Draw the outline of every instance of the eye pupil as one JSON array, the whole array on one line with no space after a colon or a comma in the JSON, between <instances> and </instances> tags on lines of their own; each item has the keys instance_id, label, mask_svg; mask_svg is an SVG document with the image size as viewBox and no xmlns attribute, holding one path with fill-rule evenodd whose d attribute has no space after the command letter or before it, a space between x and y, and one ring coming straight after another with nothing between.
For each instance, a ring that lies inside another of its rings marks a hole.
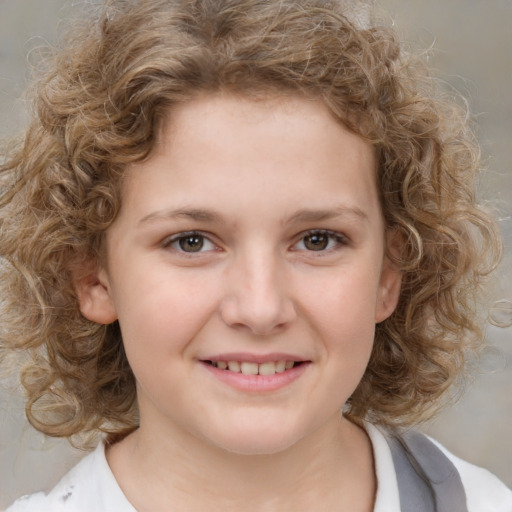
<instances>
[{"instance_id":1,"label":"eye pupil","mask_svg":"<svg viewBox=\"0 0 512 512\"><path fill-rule=\"evenodd\" d=\"M329 241L328 235L322 234L312 234L304 237L304 245L308 250L317 251L325 250L327 248Z\"/></svg>"},{"instance_id":2,"label":"eye pupil","mask_svg":"<svg viewBox=\"0 0 512 512\"><path fill-rule=\"evenodd\" d=\"M202 249L204 244L204 240L203 236L197 235L191 235L181 238L179 241L179 245L182 250L186 252L197 252Z\"/></svg>"}]
</instances>

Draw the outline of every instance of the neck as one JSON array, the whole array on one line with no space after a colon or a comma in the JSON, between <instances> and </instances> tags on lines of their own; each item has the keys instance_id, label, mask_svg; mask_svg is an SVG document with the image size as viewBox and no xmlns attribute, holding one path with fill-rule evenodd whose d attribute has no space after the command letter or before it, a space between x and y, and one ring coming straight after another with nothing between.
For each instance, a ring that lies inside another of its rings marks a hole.
<instances>
[{"instance_id":1,"label":"neck","mask_svg":"<svg viewBox=\"0 0 512 512\"><path fill-rule=\"evenodd\" d=\"M228 452L183 432L160 431L145 425L109 450L107 456L115 476L128 499L139 511L167 509L170 502L178 510L198 510L202 509L227 511L247 509L248 503L253 511L311 510L335 510L372 511L375 489L375 484L371 446L365 432L344 418L334 418L327 425L307 438L280 452L268 455L242 455Z\"/></svg>"}]
</instances>

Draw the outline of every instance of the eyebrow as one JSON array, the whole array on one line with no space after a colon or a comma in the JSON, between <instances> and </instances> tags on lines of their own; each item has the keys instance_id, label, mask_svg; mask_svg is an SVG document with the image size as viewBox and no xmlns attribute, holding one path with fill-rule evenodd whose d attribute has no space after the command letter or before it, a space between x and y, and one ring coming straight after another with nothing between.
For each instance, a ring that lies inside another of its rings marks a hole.
<instances>
[{"instance_id":1,"label":"eyebrow","mask_svg":"<svg viewBox=\"0 0 512 512\"><path fill-rule=\"evenodd\" d=\"M142 224L157 221L177 219L182 218L197 221L213 223L214 222L219 222L222 220L220 215L210 210L191 208L179 208L172 210L163 210L150 213L139 220L138 225Z\"/></svg>"},{"instance_id":2,"label":"eyebrow","mask_svg":"<svg viewBox=\"0 0 512 512\"><path fill-rule=\"evenodd\" d=\"M290 224L304 222L319 222L333 219L341 217L352 217L359 220L368 221L368 216L364 211L357 207L343 205L330 209L302 209L294 213L285 223ZM139 225L147 223L177 219L186 219L200 222L215 223L220 223L224 222L223 217L214 211L205 209L189 208L180 208L176 209L156 211L149 214L140 219Z\"/></svg>"},{"instance_id":3,"label":"eyebrow","mask_svg":"<svg viewBox=\"0 0 512 512\"><path fill-rule=\"evenodd\" d=\"M301 222L319 222L342 217L352 217L357 220L368 221L368 216L364 211L357 207L342 205L331 209L302 209L293 214L287 222L289 224Z\"/></svg>"}]
</instances>

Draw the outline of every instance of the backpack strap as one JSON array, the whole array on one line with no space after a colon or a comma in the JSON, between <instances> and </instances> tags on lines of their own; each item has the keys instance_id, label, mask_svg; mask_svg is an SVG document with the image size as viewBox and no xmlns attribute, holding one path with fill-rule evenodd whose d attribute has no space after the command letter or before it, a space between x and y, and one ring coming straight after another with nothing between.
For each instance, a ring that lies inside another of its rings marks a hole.
<instances>
[{"instance_id":1,"label":"backpack strap","mask_svg":"<svg viewBox=\"0 0 512 512\"><path fill-rule=\"evenodd\" d=\"M386 439L390 447L398 483L401 508L401 512L468 512L465 491L459 473L453 464L443 452L426 436L418 432L411 431L399 436L391 436Z\"/></svg>"}]
</instances>

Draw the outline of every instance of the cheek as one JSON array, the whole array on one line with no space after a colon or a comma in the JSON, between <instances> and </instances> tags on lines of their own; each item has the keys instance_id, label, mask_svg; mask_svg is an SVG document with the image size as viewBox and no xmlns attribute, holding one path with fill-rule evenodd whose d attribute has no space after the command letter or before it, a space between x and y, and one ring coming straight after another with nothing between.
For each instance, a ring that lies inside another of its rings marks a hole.
<instances>
[{"instance_id":1,"label":"cheek","mask_svg":"<svg viewBox=\"0 0 512 512\"><path fill-rule=\"evenodd\" d=\"M348 325L353 324L362 327L368 323L372 329L375 323L375 314L378 296L378 278L363 272L349 271L343 271L336 274L327 275L320 279L313 279L308 281L307 285L301 294L307 309L316 311L315 316L324 317L326 325L342 322Z\"/></svg>"},{"instance_id":2,"label":"cheek","mask_svg":"<svg viewBox=\"0 0 512 512\"><path fill-rule=\"evenodd\" d=\"M307 293L303 294L304 300L301 306L313 329L324 341L324 348L329 355L335 355L337 359L341 357L346 361L348 357L353 362L358 362L365 365L372 349L375 331L375 312L377 297L376 279L354 272L332 276L328 279L311 283Z\"/></svg>"},{"instance_id":3,"label":"cheek","mask_svg":"<svg viewBox=\"0 0 512 512\"><path fill-rule=\"evenodd\" d=\"M182 351L208 321L215 312L218 302L215 291L218 287L215 281L205 276L194 277L190 272L187 276L176 274L167 276L162 272L151 275L145 272L143 280L134 275L129 285L117 291L116 295L119 319L128 358L149 358L161 354Z\"/></svg>"}]
</instances>

